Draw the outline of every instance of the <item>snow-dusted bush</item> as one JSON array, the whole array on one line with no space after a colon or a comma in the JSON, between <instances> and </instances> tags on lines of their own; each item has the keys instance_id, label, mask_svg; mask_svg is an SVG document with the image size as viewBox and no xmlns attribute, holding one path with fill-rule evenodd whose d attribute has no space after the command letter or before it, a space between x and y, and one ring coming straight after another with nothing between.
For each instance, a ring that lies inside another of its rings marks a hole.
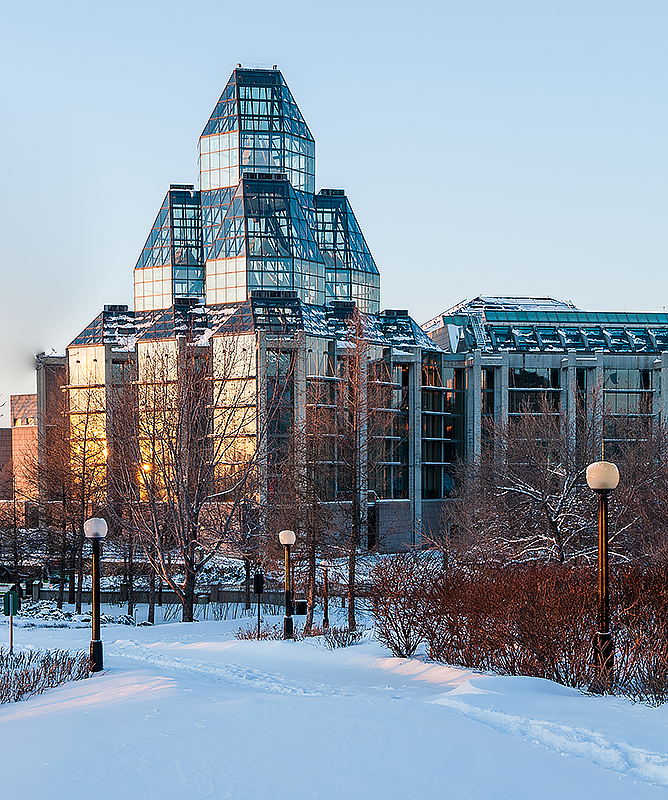
<instances>
[{"instance_id":1,"label":"snow-dusted bush","mask_svg":"<svg viewBox=\"0 0 668 800\"><path fill-rule=\"evenodd\" d=\"M411 657L425 636L422 627L425 614L425 605L433 580L431 561L425 553L409 552L378 561L372 571L371 611L375 624L376 635L391 651L395 657Z\"/></svg>"},{"instance_id":2,"label":"snow-dusted bush","mask_svg":"<svg viewBox=\"0 0 668 800\"><path fill-rule=\"evenodd\" d=\"M529 564L436 570L423 553L400 555L384 561L376 567L373 607L377 636L398 656L410 656L424 638L431 658L448 664L502 674L539 677L584 690L594 682L593 636L597 628L597 571L595 565ZM614 692L654 705L668 701L668 562L654 561L616 567L611 574L611 629L614 645Z\"/></svg>"},{"instance_id":3,"label":"snow-dusted bush","mask_svg":"<svg viewBox=\"0 0 668 800\"><path fill-rule=\"evenodd\" d=\"M91 622L90 612L78 614L74 612L57 608L56 601L41 600L36 602L23 600L21 608L16 620L18 625L25 628L36 627L50 627L57 628L72 627L76 628L89 626ZM101 614L100 619L102 625L111 624L135 625L135 619L131 616L123 614L117 616Z\"/></svg>"},{"instance_id":4,"label":"snow-dusted bush","mask_svg":"<svg viewBox=\"0 0 668 800\"><path fill-rule=\"evenodd\" d=\"M262 625L258 636L257 624L250 624L245 627L240 627L236 634L236 638L242 640L248 640L259 639L263 640L272 639L283 639L283 630L277 625L271 626L267 624Z\"/></svg>"},{"instance_id":5,"label":"snow-dusted bush","mask_svg":"<svg viewBox=\"0 0 668 800\"><path fill-rule=\"evenodd\" d=\"M619 692L639 701L657 705L668 701L668 564L664 561L624 566L613 575L612 590L613 599L612 632L616 647L616 684Z\"/></svg>"},{"instance_id":6,"label":"snow-dusted bush","mask_svg":"<svg viewBox=\"0 0 668 800\"><path fill-rule=\"evenodd\" d=\"M90 661L88 655L82 651L72 653L66 650L25 650L10 654L8 650L0 647L0 703L15 702L57 686L66 682L90 677Z\"/></svg>"},{"instance_id":7,"label":"snow-dusted bush","mask_svg":"<svg viewBox=\"0 0 668 800\"><path fill-rule=\"evenodd\" d=\"M348 647L359 643L362 639L367 629L359 628L351 632L348 628L340 628L333 626L327 630L324 636L324 641L327 648L331 650L339 648Z\"/></svg>"},{"instance_id":8,"label":"snow-dusted bush","mask_svg":"<svg viewBox=\"0 0 668 800\"><path fill-rule=\"evenodd\" d=\"M595 629L596 597L595 577L591 569L578 570L560 564L532 564L509 567L483 567L473 570L453 570L438 576L425 599L423 629L431 658L455 665L513 675L527 675L546 678L569 686L582 687L592 681L591 637Z\"/></svg>"}]
</instances>

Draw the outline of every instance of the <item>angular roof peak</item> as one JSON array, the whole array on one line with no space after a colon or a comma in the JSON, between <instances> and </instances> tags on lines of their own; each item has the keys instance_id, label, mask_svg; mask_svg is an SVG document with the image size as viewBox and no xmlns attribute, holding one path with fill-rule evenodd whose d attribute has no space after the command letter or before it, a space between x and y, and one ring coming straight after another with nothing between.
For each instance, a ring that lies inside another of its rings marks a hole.
<instances>
[{"instance_id":1,"label":"angular roof peak","mask_svg":"<svg viewBox=\"0 0 668 800\"><path fill-rule=\"evenodd\" d=\"M271 69L245 68L237 66L230 77L201 135L206 136L236 130L283 131L301 136L313 141L313 137L281 72L277 68ZM257 118L265 118L266 126Z\"/></svg>"}]
</instances>

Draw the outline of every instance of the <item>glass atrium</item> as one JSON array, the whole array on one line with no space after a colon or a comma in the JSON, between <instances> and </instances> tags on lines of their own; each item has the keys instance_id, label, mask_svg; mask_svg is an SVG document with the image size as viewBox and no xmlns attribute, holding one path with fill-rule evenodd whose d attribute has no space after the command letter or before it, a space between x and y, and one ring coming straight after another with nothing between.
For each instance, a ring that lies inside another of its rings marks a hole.
<instances>
[{"instance_id":1,"label":"glass atrium","mask_svg":"<svg viewBox=\"0 0 668 800\"><path fill-rule=\"evenodd\" d=\"M232 74L201 135L199 145L199 188L173 186L164 200L135 269L135 311L169 308L176 297L201 298L209 305L244 302L254 290L294 290L302 302L321 306L332 300L355 301L361 312L378 313L380 309L380 275L344 190L324 189L315 195L315 141L280 71L236 68Z\"/></svg>"}]
</instances>

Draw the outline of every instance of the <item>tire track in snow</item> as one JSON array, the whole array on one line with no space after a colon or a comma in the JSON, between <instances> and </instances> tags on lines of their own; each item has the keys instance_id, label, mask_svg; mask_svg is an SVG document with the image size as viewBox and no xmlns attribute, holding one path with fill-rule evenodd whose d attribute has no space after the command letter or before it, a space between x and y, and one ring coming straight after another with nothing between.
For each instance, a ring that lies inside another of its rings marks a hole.
<instances>
[{"instance_id":1,"label":"tire track in snow","mask_svg":"<svg viewBox=\"0 0 668 800\"><path fill-rule=\"evenodd\" d=\"M106 647L108 654L143 662L162 668L176 670L207 677L219 682L226 682L247 688L276 694L308 696L320 696L324 694L338 696L348 696L322 684L306 688L278 673L269 673L228 663L222 666L188 658L176 658L161 654L154 653L150 649L130 640L119 640Z\"/></svg>"},{"instance_id":2,"label":"tire track in snow","mask_svg":"<svg viewBox=\"0 0 668 800\"><path fill-rule=\"evenodd\" d=\"M652 784L668 787L668 756L635 747L625 742L611 741L599 732L588 728L535 719L471 705L449 696L441 696L431 702L453 708L465 716L488 726L499 732L522 737L556 752L585 759L597 765Z\"/></svg>"}]
</instances>

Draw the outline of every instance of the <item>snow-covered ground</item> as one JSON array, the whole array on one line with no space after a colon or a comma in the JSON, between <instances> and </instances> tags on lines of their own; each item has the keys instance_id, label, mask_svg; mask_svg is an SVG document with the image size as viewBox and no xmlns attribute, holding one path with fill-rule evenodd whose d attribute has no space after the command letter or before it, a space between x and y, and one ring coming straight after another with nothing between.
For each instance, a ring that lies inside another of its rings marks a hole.
<instances>
[{"instance_id":1,"label":"snow-covered ground","mask_svg":"<svg viewBox=\"0 0 668 800\"><path fill-rule=\"evenodd\" d=\"M510 800L638 799L668 797L668 707L651 708L615 698L590 697L543 680L482 675L414 659L395 659L368 635L360 645L329 652L321 642L239 641L234 636L242 620L210 621L189 624L169 623L144 628L111 623L103 627L106 670L90 679L65 685L19 703L0 705L0 784L2 797L117 800L243 800L393 800L506 798ZM22 627L15 630L16 646L88 649L91 632L76 620L66 627ZM0 641L6 642L6 625L0 628ZM103 610L118 616L119 608Z\"/></svg>"}]
</instances>

